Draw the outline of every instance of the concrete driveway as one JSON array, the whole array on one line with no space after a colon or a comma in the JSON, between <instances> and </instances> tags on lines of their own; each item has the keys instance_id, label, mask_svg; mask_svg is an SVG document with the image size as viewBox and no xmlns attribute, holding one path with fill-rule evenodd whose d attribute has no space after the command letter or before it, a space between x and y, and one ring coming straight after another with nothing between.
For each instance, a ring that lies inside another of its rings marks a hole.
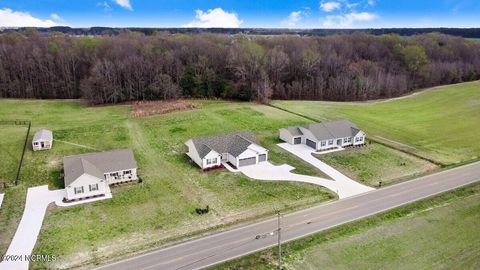
<instances>
[{"instance_id":1,"label":"concrete driveway","mask_svg":"<svg viewBox=\"0 0 480 270\"><path fill-rule=\"evenodd\" d=\"M302 182L314 184L326 187L335 193L338 193L339 197L341 198L345 195L341 187L334 181L318 177L304 175L292 173L290 171L296 169L289 165L285 164L277 166L267 161L254 165L240 167L239 169L242 173L250 178L258 180L275 181L289 181Z\"/></svg>"},{"instance_id":2,"label":"concrete driveway","mask_svg":"<svg viewBox=\"0 0 480 270\"><path fill-rule=\"evenodd\" d=\"M278 146L298 157L307 162L313 166L317 168L326 174L337 182L339 186L343 187L342 191L346 192L346 197L355 195L374 190L374 188L361 184L349 178L338 171L332 167L318 159L312 155L313 149L305 145L300 144L298 145L293 145L286 143L279 143Z\"/></svg>"},{"instance_id":3,"label":"concrete driveway","mask_svg":"<svg viewBox=\"0 0 480 270\"><path fill-rule=\"evenodd\" d=\"M71 203L65 203L62 201L65 196L65 189L49 191L47 185L27 189L26 202L22 218L17 229L17 230L3 259L4 259L0 264L0 270L28 270L29 266L28 256L31 255L39 234L42 225L46 210L49 204L54 202L58 206L69 206L86 203L111 198L111 193L104 197L103 197ZM40 254L44 256L49 254Z\"/></svg>"},{"instance_id":4,"label":"concrete driveway","mask_svg":"<svg viewBox=\"0 0 480 270\"><path fill-rule=\"evenodd\" d=\"M4 195L5 194L0 193L0 209L3 201Z\"/></svg>"},{"instance_id":5,"label":"concrete driveway","mask_svg":"<svg viewBox=\"0 0 480 270\"><path fill-rule=\"evenodd\" d=\"M255 165L240 167L239 169L242 173L250 178L258 180L277 181L290 181L310 183L322 186L327 188L335 193L337 193L340 199L359 194L373 189L358 188L355 184L336 181L313 176L297 174L290 172L295 168L287 164L276 166L267 161Z\"/></svg>"}]
</instances>

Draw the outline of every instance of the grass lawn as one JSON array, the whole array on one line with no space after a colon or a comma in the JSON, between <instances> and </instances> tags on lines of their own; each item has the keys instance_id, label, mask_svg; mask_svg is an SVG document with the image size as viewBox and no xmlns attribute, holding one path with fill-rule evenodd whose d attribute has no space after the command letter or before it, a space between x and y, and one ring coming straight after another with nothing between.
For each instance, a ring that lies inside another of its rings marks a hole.
<instances>
[{"instance_id":1,"label":"grass lawn","mask_svg":"<svg viewBox=\"0 0 480 270\"><path fill-rule=\"evenodd\" d=\"M371 186L378 186L380 180L384 184L394 183L407 177L411 177L435 170L438 166L421 159L374 142L372 142L363 147L347 148L342 151L319 155L315 155L316 157L337 169L351 178Z\"/></svg>"},{"instance_id":2,"label":"grass lawn","mask_svg":"<svg viewBox=\"0 0 480 270\"><path fill-rule=\"evenodd\" d=\"M405 97L391 100L375 102L332 102L310 101L274 101L273 105L319 120L324 120L340 118L346 118L354 122L367 132L367 136L393 145L408 151L413 152L444 164L448 164L480 158L480 144L478 140L480 136L480 81L439 87L421 92Z\"/></svg>"},{"instance_id":3,"label":"grass lawn","mask_svg":"<svg viewBox=\"0 0 480 270\"><path fill-rule=\"evenodd\" d=\"M7 183L13 183L16 173L18 167L19 161L23 148L25 138L27 130L27 126L22 125L4 124L0 123L0 127L2 131L0 135L0 150L2 154L0 165L0 184L4 182ZM0 194L2 191L2 187L0 187Z\"/></svg>"},{"instance_id":4,"label":"grass lawn","mask_svg":"<svg viewBox=\"0 0 480 270\"><path fill-rule=\"evenodd\" d=\"M283 244L284 269L297 269L302 270L315 269L480 269L480 251L478 223L480 219L480 182L419 201L380 214L343 225L297 240ZM226 270L265 269L277 269L277 251L273 248L210 268Z\"/></svg>"},{"instance_id":5,"label":"grass lawn","mask_svg":"<svg viewBox=\"0 0 480 270\"><path fill-rule=\"evenodd\" d=\"M0 212L0 252L5 252L23 210L26 187L48 184L51 189L64 187L60 176L63 156L94 151L128 147L133 149L139 166L139 173L144 183L113 188L113 199L69 208L49 207L34 253L56 255L61 259L50 266L39 263L32 264L33 268L51 267L69 268L87 263L92 264L106 259L158 246L168 241L240 221L247 221L271 214L276 207L286 211L306 207L333 199L332 193L322 187L299 183L254 181L240 175L222 171L203 173L191 163L185 154L186 148L183 143L191 137L240 130L251 130L257 134L263 145L270 149L270 157L273 162L288 163L298 168L296 172L322 176L321 172L286 153L275 145L278 128L288 125L307 123L305 119L271 107L246 103L198 101L201 105L198 109L140 118L129 118L130 106L86 107L77 102L26 100L28 101L0 100L0 120L21 118L32 120L32 134L40 128L45 127L53 130L54 136L53 150L33 153L29 147L26 153L19 186L8 190ZM202 216L195 215L194 208L208 204L211 210L209 214Z\"/></svg>"},{"instance_id":6,"label":"grass lawn","mask_svg":"<svg viewBox=\"0 0 480 270\"><path fill-rule=\"evenodd\" d=\"M452 203L448 203L408 216L397 221L373 228L359 234L347 237L310 248L298 257L288 262L289 269L409 269L478 269L480 265L480 244L475 239L480 239L480 231L477 226L480 219L480 193L462 200L458 200Z\"/></svg>"}]
</instances>

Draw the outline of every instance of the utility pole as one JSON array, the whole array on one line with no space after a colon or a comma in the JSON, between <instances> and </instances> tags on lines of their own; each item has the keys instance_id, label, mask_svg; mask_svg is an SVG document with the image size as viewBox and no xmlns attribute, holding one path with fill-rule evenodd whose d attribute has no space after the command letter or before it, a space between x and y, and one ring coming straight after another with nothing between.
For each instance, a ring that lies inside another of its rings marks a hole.
<instances>
[{"instance_id":1,"label":"utility pole","mask_svg":"<svg viewBox=\"0 0 480 270\"><path fill-rule=\"evenodd\" d=\"M280 220L281 216L280 211L277 211L278 223L278 227L277 231L278 233L278 269L281 270L282 268L282 258L281 241L281 227Z\"/></svg>"}]
</instances>

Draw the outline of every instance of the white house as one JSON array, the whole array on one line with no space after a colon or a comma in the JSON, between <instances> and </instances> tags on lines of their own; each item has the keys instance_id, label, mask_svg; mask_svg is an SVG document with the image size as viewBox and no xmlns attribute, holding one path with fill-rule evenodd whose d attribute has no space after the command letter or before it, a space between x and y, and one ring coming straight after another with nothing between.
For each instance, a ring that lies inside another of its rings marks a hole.
<instances>
[{"instance_id":1,"label":"white house","mask_svg":"<svg viewBox=\"0 0 480 270\"><path fill-rule=\"evenodd\" d=\"M132 152L130 149L117 150L105 152L93 153L64 157L64 181L67 196L65 200L69 201L93 197L102 196L110 192L109 185L119 183L133 181L138 179L137 174L137 165Z\"/></svg>"},{"instance_id":2,"label":"white house","mask_svg":"<svg viewBox=\"0 0 480 270\"><path fill-rule=\"evenodd\" d=\"M189 140L185 143L187 145L188 149L187 155L202 169L209 169L222 166L222 162L228 163L234 167L239 167L256 164L268 160L268 150L259 145L254 134L250 132L238 132L215 136L194 138Z\"/></svg>"},{"instance_id":3,"label":"white house","mask_svg":"<svg viewBox=\"0 0 480 270\"><path fill-rule=\"evenodd\" d=\"M291 144L304 144L316 150L321 151L339 147L345 147L365 144L365 138L366 134L362 131L354 124L347 120L338 120L334 121L321 123L316 123L305 126L293 126L280 129L280 139Z\"/></svg>"},{"instance_id":4,"label":"white house","mask_svg":"<svg viewBox=\"0 0 480 270\"><path fill-rule=\"evenodd\" d=\"M33 151L44 150L51 149L51 148L53 144L53 138L52 131L45 129L41 129L35 133L33 138L32 141L32 145Z\"/></svg>"}]
</instances>

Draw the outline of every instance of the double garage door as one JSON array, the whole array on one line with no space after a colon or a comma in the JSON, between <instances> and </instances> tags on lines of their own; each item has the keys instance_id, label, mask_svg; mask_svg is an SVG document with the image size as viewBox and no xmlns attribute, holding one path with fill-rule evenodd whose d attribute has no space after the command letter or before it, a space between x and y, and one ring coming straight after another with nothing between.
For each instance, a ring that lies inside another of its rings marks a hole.
<instances>
[{"instance_id":1,"label":"double garage door","mask_svg":"<svg viewBox=\"0 0 480 270\"><path fill-rule=\"evenodd\" d=\"M250 157L252 158L248 158L240 159L239 162L239 167L250 165L252 165L256 164L256 157Z\"/></svg>"},{"instance_id":2,"label":"double garage door","mask_svg":"<svg viewBox=\"0 0 480 270\"><path fill-rule=\"evenodd\" d=\"M306 145L312 148L316 149L316 142L312 141L313 140L306 139Z\"/></svg>"},{"instance_id":3,"label":"double garage door","mask_svg":"<svg viewBox=\"0 0 480 270\"><path fill-rule=\"evenodd\" d=\"M251 157L249 158L240 159L239 162L239 167L250 165L252 165L256 164L256 158L254 157ZM260 154L258 157L258 161L261 162L262 162L267 160L267 155L265 154Z\"/></svg>"}]
</instances>

